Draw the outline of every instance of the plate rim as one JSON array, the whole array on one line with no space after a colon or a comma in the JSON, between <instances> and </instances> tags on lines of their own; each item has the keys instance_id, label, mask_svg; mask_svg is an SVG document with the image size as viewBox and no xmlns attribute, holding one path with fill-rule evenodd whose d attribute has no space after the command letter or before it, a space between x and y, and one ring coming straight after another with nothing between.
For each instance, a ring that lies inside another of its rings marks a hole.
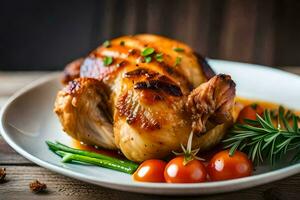
<instances>
[{"instance_id":1,"label":"plate rim","mask_svg":"<svg viewBox=\"0 0 300 200\"><path fill-rule=\"evenodd\" d=\"M38 165L55 172L72 178L109 188L118 189L118 190L142 193L167 195L174 194L184 195L203 194L214 194L221 193L243 189L260 185L282 179L300 172L300 163L284 167L283 168L248 177L223 181L199 183L187 184L177 184L155 183L150 183L134 182L129 184L123 183L117 183L116 181L106 180L95 180L95 177L94 177L77 172L49 163L30 154L16 143L4 127L5 116L11 104L25 93L29 92L39 86L57 78L61 75L61 72L53 72L50 74L42 77L22 88L12 95L2 107L0 113L0 133L5 141L17 152L29 160L37 164ZM239 64L251 66L259 70L265 70L283 73L287 75L299 78L299 76L291 73L261 65L221 60L209 59L209 61L214 61ZM211 192L215 188L220 188L220 190ZM234 188L238 185L238 189ZM186 193L187 189L190 192ZM155 189L154 192L150 190ZM198 192L194 190L199 189Z\"/></svg>"}]
</instances>

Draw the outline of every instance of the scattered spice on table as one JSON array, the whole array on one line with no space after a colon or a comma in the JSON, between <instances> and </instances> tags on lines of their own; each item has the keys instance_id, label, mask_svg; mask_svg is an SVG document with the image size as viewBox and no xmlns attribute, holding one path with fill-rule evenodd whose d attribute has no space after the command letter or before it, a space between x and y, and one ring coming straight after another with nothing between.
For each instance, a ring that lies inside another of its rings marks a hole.
<instances>
[{"instance_id":1,"label":"scattered spice on table","mask_svg":"<svg viewBox=\"0 0 300 200\"><path fill-rule=\"evenodd\" d=\"M0 183L3 183L5 179L6 175L6 168L0 168Z\"/></svg>"},{"instance_id":2,"label":"scattered spice on table","mask_svg":"<svg viewBox=\"0 0 300 200\"><path fill-rule=\"evenodd\" d=\"M47 185L38 181L39 180L34 180L36 181L31 182L29 185L30 190L33 192L37 193L45 191L47 189Z\"/></svg>"}]
</instances>

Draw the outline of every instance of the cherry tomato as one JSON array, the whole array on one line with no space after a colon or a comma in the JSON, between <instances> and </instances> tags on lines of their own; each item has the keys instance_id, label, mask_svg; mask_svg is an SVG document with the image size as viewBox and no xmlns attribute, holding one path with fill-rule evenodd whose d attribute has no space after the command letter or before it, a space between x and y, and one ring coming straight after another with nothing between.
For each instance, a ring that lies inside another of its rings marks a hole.
<instances>
[{"instance_id":1,"label":"cherry tomato","mask_svg":"<svg viewBox=\"0 0 300 200\"><path fill-rule=\"evenodd\" d=\"M213 156L213 157L210 161L209 165L207 166L207 170L211 180L216 181L232 179L244 177L249 176L252 174L253 170L252 162L248 159L247 155L239 151L235 151L234 155L232 156L229 155L229 150L225 150L220 152Z\"/></svg>"},{"instance_id":2,"label":"cherry tomato","mask_svg":"<svg viewBox=\"0 0 300 200\"><path fill-rule=\"evenodd\" d=\"M146 182L165 182L164 175L164 171L166 164L166 162L159 160L151 159L153 160L147 160L145 161L141 164L133 175L133 179L137 181Z\"/></svg>"},{"instance_id":3,"label":"cherry tomato","mask_svg":"<svg viewBox=\"0 0 300 200\"><path fill-rule=\"evenodd\" d=\"M240 111L237 121L239 123L245 123L244 120L245 119L257 120L256 119L256 114L261 115L263 114L264 110L260 105L256 104L253 104L246 106Z\"/></svg>"},{"instance_id":4,"label":"cherry tomato","mask_svg":"<svg viewBox=\"0 0 300 200\"><path fill-rule=\"evenodd\" d=\"M193 160L184 165L184 158L182 155L171 160L167 165L164 172L164 176L167 183L189 183L204 182L206 179L207 173L204 165L198 160Z\"/></svg>"}]
</instances>

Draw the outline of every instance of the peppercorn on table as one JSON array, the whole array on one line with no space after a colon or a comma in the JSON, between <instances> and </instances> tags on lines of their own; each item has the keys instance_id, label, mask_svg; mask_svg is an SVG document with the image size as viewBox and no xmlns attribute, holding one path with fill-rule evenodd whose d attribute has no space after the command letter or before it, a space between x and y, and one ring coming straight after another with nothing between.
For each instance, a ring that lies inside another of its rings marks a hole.
<instances>
[{"instance_id":1,"label":"peppercorn on table","mask_svg":"<svg viewBox=\"0 0 300 200\"><path fill-rule=\"evenodd\" d=\"M163 199L188 199L185 197L169 197L165 196L163 197L139 194L119 191L101 187L75 180L53 172L38 166L19 155L10 147L5 143L0 134L0 169L5 168L6 175L3 181L0 180L0 200L13 199L31 200L40 198L47 199L73 199L122 199L152 199L156 198ZM236 198L245 200L250 199L297 199L300 192L300 174L275 182L253 188L230 193L206 196L199 196L187 197L190 199L236 199ZM0 108L12 94L25 85L48 73L49 72L0 72ZM35 193L31 191L29 185L37 180L47 185L47 189L41 193ZM283 70L298 74L300 75L300 67L282 67Z\"/></svg>"}]
</instances>

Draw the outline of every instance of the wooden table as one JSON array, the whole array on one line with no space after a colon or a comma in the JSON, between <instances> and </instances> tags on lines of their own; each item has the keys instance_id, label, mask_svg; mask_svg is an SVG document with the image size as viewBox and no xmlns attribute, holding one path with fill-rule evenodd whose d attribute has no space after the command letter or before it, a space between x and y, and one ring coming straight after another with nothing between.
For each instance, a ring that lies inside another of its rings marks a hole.
<instances>
[{"instance_id":1,"label":"wooden table","mask_svg":"<svg viewBox=\"0 0 300 200\"><path fill-rule=\"evenodd\" d=\"M81 199L115 199L113 200L120 199L136 200L145 199L180 199L184 197L176 196L171 197L163 196L155 196L118 191L89 184L60 175L38 166L19 155L11 148L7 145L0 135L0 168L5 167L7 171L6 183L0 184L0 200L20 199L24 200L29 199L51 199L55 200L62 199L68 199L72 200ZM185 197L184 199L212 199L216 200L221 199L231 199L229 200L240 199L244 200L253 199L299 199L300 191L300 174L282 180L257 187L230 193L206 196ZM10 95L23 86L47 73L48 72L0 72L0 108ZM47 184L48 188L46 193L40 194L35 194L29 191L28 183L36 179ZM300 67L285 67L282 69L295 73L300 74Z\"/></svg>"}]
</instances>

